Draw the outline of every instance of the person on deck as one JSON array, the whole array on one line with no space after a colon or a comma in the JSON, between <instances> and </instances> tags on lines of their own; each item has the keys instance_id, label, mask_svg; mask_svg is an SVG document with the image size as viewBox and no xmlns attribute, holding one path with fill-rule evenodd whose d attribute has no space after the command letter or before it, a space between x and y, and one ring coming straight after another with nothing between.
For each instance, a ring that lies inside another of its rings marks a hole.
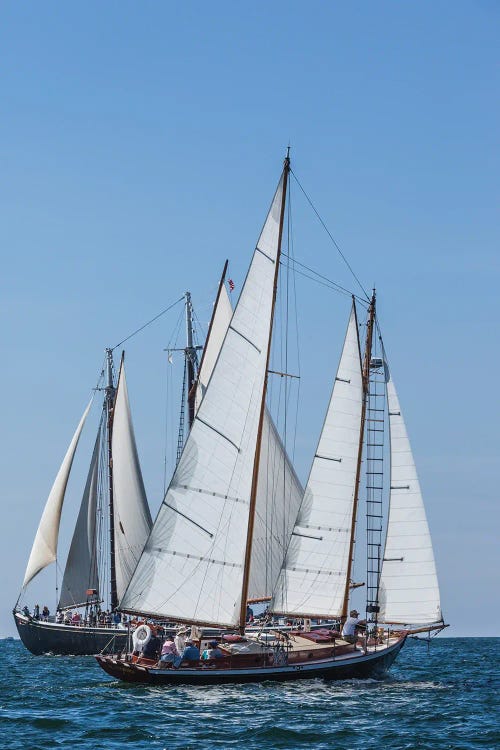
<instances>
[{"instance_id":1,"label":"person on deck","mask_svg":"<svg viewBox=\"0 0 500 750\"><path fill-rule=\"evenodd\" d=\"M183 653L186 643L186 637L187 633L185 628L179 628L174 639L175 646L177 651L179 655Z\"/></svg>"},{"instance_id":2,"label":"person on deck","mask_svg":"<svg viewBox=\"0 0 500 750\"><path fill-rule=\"evenodd\" d=\"M246 612L246 623L253 622L254 618L254 613L252 608L247 603Z\"/></svg>"},{"instance_id":3,"label":"person on deck","mask_svg":"<svg viewBox=\"0 0 500 750\"><path fill-rule=\"evenodd\" d=\"M30 611L26 604L22 610L23 614L27 617L30 617Z\"/></svg>"},{"instance_id":4,"label":"person on deck","mask_svg":"<svg viewBox=\"0 0 500 750\"><path fill-rule=\"evenodd\" d=\"M33 616L36 620L40 619L40 609L39 604L36 604L34 608L34 612Z\"/></svg>"},{"instance_id":5,"label":"person on deck","mask_svg":"<svg viewBox=\"0 0 500 750\"><path fill-rule=\"evenodd\" d=\"M164 665L170 664L174 664L178 656L178 654L173 638L168 635L162 647L160 660Z\"/></svg>"},{"instance_id":6,"label":"person on deck","mask_svg":"<svg viewBox=\"0 0 500 750\"><path fill-rule=\"evenodd\" d=\"M212 659L223 658L224 654L219 647L218 643L215 641L211 641L208 648L204 650L202 656L202 660L208 660Z\"/></svg>"},{"instance_id":7,"label":"person on deck","mask_svg":"<svg viewBox=\"0 0 500 750\"><path fill-rule=\"evenodd\" d=\"M355 644L358 638L357 631L358 627L366 624L366 621L359 619L359 612L354 609L350 611L350 616L346 620L343 626L342 631L342 639L349 643Z\"/></svg>"},{"instance_id":8,"label":"person on deck","mask_svg":"<svg viewBox=\"0 0 500 750\"><path fill-rule=\"evenodd\" d=\"M181 656L182 657L182 661L186 661L192 664L198 663L200 659L200 651L198 647L194 645L193 640L186 640L186 646Z\"/></svg>"},{"instance_id":9,"label":"person on deck","mask_svg":"<svg viewBox=\"0 0 500 750\"><path fill-rule=\"evenodd\" d=\"M48 605L44 605L42 612L42 618L44 621L48 621L50 613L49 608L46 606Z\"/></svg>"}]
</instances>

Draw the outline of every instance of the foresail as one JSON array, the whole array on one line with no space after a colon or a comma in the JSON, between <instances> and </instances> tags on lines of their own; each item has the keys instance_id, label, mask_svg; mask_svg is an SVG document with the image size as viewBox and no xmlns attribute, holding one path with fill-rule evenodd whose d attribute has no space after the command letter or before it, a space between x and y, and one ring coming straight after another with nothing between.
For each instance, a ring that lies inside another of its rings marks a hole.
<instances>
[{"instance_id":1,"label":"foresail","mask_svg":"<svg viewBox=\"0 0 500 750\"><path fill-rule=\"evenodd\" d=\"M48 565L56 560L60 520L67 484L79 438L91 405L91 399L80 421L66 453L47 500L38 528L30 555L23 583L23 588L42 570Z\"/></svg>"},{"instance_id":2,"label":"foresail","mask_svg":"<svg viewBox=\"0 0 500 750\"><path fill-rule=\"evenodd\" d=\"M284 183L282 176L260 237L242 290L204 396L193 423L182 454L138 565L121 604L123 609L202 623L214 623L231 627L239 623L250 497L258 427L267 359L276 260L278 255L280 216Z\"/></svg>"},{"instance_id":3,"label":"foresail","mask_svg":"<svg viewBox=\"0 0 500 750\"><path fill-rule=\"evenodd\" d=\"M119 377L113 414L112 441L113 473L113 513L114 517L116 585L118 600L122 597L134 571L152 526L152 521L144 486L136 444L130 409L124 366L122 361Z\"/></svg>"},{"instance_id":4,"label":"foresail","mask_svg":"<svg viewBox=\"0 0 500 750\"><path fill-rule=\"evenodd\" d=\"M283 562L288 544L301 503L304 491L286 451L269 411L265 409L257 490L256 511L253 535L248 598L251 600L266 599L272 596Z\"/></svg>"},{"instance_id":5,"label":"foresail","mask_svg":"<svg viewBox=\"0 0 500 750\"><path fill-rule=\"evenodd\" d=\"M99 588L96 547L96 514L99 468L99 453L101 442L101 428L99 428L79 512L64 572L59 603L60 608L70 607L83 603L87 600L87 590L92 589L98 592Z\"/></svg>"},{"instance_id":6,"label":"foresail","mask_svg":"<svg viewBox=\"0 0 500 750\"><path fill-rule=\"evenodd\" d=\"M391 455L391 478L388 526L381 576L379 597L381 610L378 620L385 622L417 625L436 623L442 621L439 590L431 539L419 483L409 440L393 380L389 377L387 384Z\"/></svg>"},{"instance_id":7,"label":"foresail","mask_svg":"<svg viewBox=\"0 0 500 750\"><path fill-rule=\"evenodd\" d=\"M342 614L349 560L351 531L362 405L362 371L355 308L353 304L338 370L324 424L297 520L270 609L276 612L298 615L338 616Z\"/></svg>"}]
</instances>

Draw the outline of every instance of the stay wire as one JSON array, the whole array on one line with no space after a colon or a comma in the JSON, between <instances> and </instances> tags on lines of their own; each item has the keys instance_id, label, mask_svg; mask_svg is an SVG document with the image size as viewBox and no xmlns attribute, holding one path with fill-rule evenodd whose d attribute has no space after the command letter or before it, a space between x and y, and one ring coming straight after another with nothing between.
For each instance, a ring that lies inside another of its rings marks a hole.
<instances>
[{"instance_id":1,"label":"stay wire","mask_svg":"<svg viewBox=\"0 0 500 750\"><path fill-rule=\"evenodd\" d=\"M157 320L166 313L182 301L184 300L184 294L183 296L170 305L159 313L154 317L132 333L117 344L110 350L113 351L117 348L124 344L124 343L143 330L148 326Z\"/></svg>"},{"instance_id":2,"label":"stay wire","mask_svg":"<svg viewBox=\"0 0 500 750\"><path fill-rule=\"evenodd\" d=\"M310 276L294 268L293 270L298 274L317 282L321 284L323 281L323 285L333 289L333 290L350 297L355 296L360 301L364 303L365 299L356 295L350 290L344 287L306 265L300 262L292 256L286 253L281 254L289 260L294 266L299 266L314 275Z\"/></svg>"},{"instance_id":3,"label":"stay wire","mask_svg":"<svg viewBox=\"0 0 500 750\"><path fill-rule=\"evenodd\" d=\"M334 245L350 272L353 277L361 289L367 300L369 300L369 296L348 261L341 249L326 225L312 201L301 184L293 170L291 168L290 171L302 192L318 219Z\"/></svg>"}]
</instances>

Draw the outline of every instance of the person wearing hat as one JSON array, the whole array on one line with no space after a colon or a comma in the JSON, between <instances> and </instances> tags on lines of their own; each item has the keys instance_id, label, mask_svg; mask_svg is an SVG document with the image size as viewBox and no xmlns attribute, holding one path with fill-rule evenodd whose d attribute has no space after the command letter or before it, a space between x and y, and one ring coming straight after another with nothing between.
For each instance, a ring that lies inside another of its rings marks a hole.
<instances>
[{"instance_id":1,"label":"person wearing hat","mask_svg":"<svg viewBox=\"0 0 500 750\"><path fill-rule=\"evenodd\" d=\"M357 628L362 625L366 624L366 620L359 620L359 613L356 609L350 610L350 616L346 620L343 626L342 631L342 639L350 643L355 644L357 641Z\"/></svg>"},{"instance_id":2,"label":"person wearing hat","mask_svg":"<svg viewBox=\"0 0 500 750\"><path fill-rule=\"evenodd\" d=\"M183 652L186 644L186 640L187 630L184 626L177 629L177 631L174 640L175 646L178 654L181 655Z\"/></svg>"}]
</instances>

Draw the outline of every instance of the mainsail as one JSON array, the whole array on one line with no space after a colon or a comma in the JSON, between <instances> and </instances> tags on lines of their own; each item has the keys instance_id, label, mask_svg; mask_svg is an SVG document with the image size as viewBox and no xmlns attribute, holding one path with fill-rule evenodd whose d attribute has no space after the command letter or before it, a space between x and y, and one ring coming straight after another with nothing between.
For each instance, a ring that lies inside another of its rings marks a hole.
<instances>
[{"instance_id":1,"label":"mainsail","mask_svg":"<svg viewBox=\"0 0 500 750\"><path fill-rule=\"evenodd\" d=\"M270 609L276 612L298 615L338 616L342 614L349 564L350 544L362 405L362 370L355 308L353 304L342 353L328 409L302 503Z\"/></svg>"},{"instance_id":2,"label":"mainsail","mask_svg":"<svg viewBox=\"0 0 500 750\"><path fill-rule=\"evenodd\" d=\"M45 506L34 541L23 582L23 588L44 568L56 560L60 520L67 484L79 438L91 405L92 399L84 412L69 446L53 485Z\"/></svg>"},{"instance_id":3,"label":"mainsail","mask_svg":"<svg viewBox=\"0 0 500 750\"><path fill-rule=\"evenodd\" d=\"M258 480L255 521L253 532L249 587L248 596L249 600L261 600L270 598L274 588L303 495L303 489L289 458L269 411L265 409ZM208 339L206 344L198 378L197 401L198 406L207 386L233 313L230 298L223 284L217 298Z\"/></svg>"},{"instance_id":4,"label":"mainsail","mask_svg":"<svg viewBox=\"0 0 500 750\"><path fill-rule=\"evenodd\" d=\"M222 345L205 394L197 412L182 454L144 550L120 606L126 610L159 615L187 621L232 626L239 625L250 498L258 429L267 364L276 264L279 252L280 224L285 178L284 171L277 188L236 307Z\"/></svg>"},{"instance_id":5,"label":"mainsail","mask_svg":"<svg viewBox=\"0 0 500 750\"><path fill-rule=\"evenodd\" d=\"M390 425L391 474L389 514L385 549L380 582L380 613L379 618L381 622L408 624L427 624L440 622L442 618L439 590L431 539L416 469L406 428L393 380L390 376L387 383L388 406Z\"/></svg>"},{"instance_id":6,"label":"mainsail","mask_svg":"<svg viewBox=\"0 0 500 750\"><path fill-rule=\"evenodd\" d=\"M96 513L98 489L99 461L99 454L101 443L101 427L98 432L80 508L64 572L59 603L59 608L65 608L85 603L87 599L87 590L99 591L99 583L96 548Z\"/></svg>"},{"instance_id":7,"label":"mainsail","mask_svg":"<svg viewBox=\"0 0 500 750\"><path fill-rule=\"evenodd\" d=\"M112 441L113 471L113 509L114 515L116 587L119 600L123 594L133 573L151 528L152 521L147 501L136 445L132 422L124 368L122 359L113 414Z\"/></svg>"}]
</instances>

